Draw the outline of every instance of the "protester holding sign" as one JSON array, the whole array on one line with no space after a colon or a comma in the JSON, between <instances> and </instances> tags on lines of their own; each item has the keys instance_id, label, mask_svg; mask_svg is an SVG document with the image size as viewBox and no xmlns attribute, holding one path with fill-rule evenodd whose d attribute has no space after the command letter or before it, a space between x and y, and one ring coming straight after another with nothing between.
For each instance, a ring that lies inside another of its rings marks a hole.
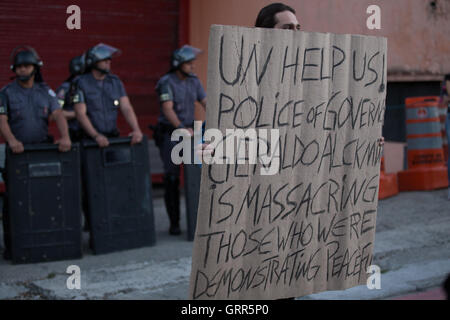
<instances>
[{"instance_id":1,"label":"protester holding sign","mask_svg":"<svg viewBox=\"0 0 450 320\"><path fill-rule=\"evenodd\" d=\"M299 296L326 290L339 290L366 283L373 258L379 176L382 148L379 141L385 112L387 43L385 38L354 35L341 35L318 33L293 33L285 30L220 26L211 26L208 62L208 100L218 108L207 108L205 140L212 141L215 151L212 161L202 166L202 179L191 278L190 297L196 299L275 299ZM238 162L251 156L240 158L239 138L245 152L257 149L257 163ZM265 171L275 163L276 170L267 177ZM224 144L227 162L221 164ZM234 152L229 153L229 141ZM220 133L223 140L214 138ZM251 134L257 132L256 140Z\"/></svg>"}]
</instances>

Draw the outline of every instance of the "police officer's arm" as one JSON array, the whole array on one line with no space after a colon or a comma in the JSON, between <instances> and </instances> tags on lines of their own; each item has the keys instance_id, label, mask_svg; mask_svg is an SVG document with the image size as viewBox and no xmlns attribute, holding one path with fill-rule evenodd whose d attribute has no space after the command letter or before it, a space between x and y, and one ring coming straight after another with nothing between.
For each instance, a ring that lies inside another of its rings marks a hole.
<instances>
[{"instance_id":1,"label":"police officer's arm","mask_svg":"<svg viewBox=\"0 0 450 320\"><path fill-rule=\"evenodd\" d=\"M132 144L138 143L142 141L143 135L138 123L136 116L128 96L123 96L119 99L120 101L120 107L121 111L125 118L127 122L133 130L130 134L132 138L131 143Z\"/></svg>"},{"instance_id":2,"label":"police officer's arm","mask_svg":"<svg viewBox=\"0 0 450 320\"><path fill-rule=\"evenodd\" d=\"M83 102L79 102L81 103L76 103L74 106L76 117L81 126L84 130L86 134L87 134L95 140L100 147L106 147L110 144L109 143L108 139L97 131L93 126L87 115L87 108L85 103Z\"/></svg>"},{"instance_id":3,"label":"police officer's arm","mask_svg":"<svg viewBox=\"0 0 450 320\"><path fill-rule=\"evenodd\" d=\"M73 111L68 111L63 109L62 111L63 115L67 121L70 120L75 119L76 117L75 112ZM56 120L53 115L52 113L50 120L55 121L56 121Z\"/></svg>"},{"instance_id":4,"label":"police officer's arm","mask_svg":"<svg viewBox=\"0 0 450 320\"><path fill-rule=\"evenodd\" d=\"M206 110L207 99L205 98L201 100L200 103L205 110Z\"/></svg>"},{"instance_id":5,"label":"police officer's arm","mask_svg":"<svg viewBox=\"0 0 450 320\"><path fill-rule=\"evenodd\" d=\"M18 140L16 138L13 134L8 123L8 119L7 112L8 108L6 96L0 93L0 132L14 153L21 153L24 151L24 147L22 143Z\"/></svg>"},{"instance_id":6,"label":"police officer's arm","mask_svg":"<svg viewBox=\"0 0 450 320\"><path fill-rule=\"evenodd\" d=\"M59 131L62 137L57 141L59 151L64 152L68 152L71 148L71 142L68 131L68 127L67 122L62 109L58 102L57 103L56 97L50 96L49 101L51 113L51 118L55 121Z\"/></svg>"},{"instance_id":7,"label":"police officer's arm","mask_svg":"<svg viewBox=\"0 0 450 320\"><path fill-rule=\"evenodd\" d=\"M8 119L6 114L1 114L0 117L0 131L2 135L14 153L21 153L24 151L24 147L22 143L16 139L12 132L8 123Z\"/></svg>"},{"instance_id":8,"label":"police officer's arm","mask_svg":"<svg viewBox=\"0 0 450 320\"><path fill-rule=\"evenodd\" d=\"M62 110L63 114L67 121L68 120L72 120L76 118L75 112L73 111Z\"/></svg>"},{"instance_id":9,"label":"police officer's arm","mask_svg":"<svg viewBox=\"0 0 450 320\"><path fill-rule=\"evenodd\" d=\"M179 119L173 108L174 105L172 100L170 100L162 103L162 111L165 116L172 125L176 128L178 128L183 125L182 123ZM192 134L193 136L193 132L192 128L186 128L191 136Z\"/></svg>"},{"instance_id":10,"label":"police officer's arm","mask_svg":"<svg viewBox=\"0 0 450 320\"><path fill-rule=\"evenodd\" d=\"M166 118L172 126L176 128L183 127L183 123L179 119L174 109L174 94L172 88L169 83L169 80L163 78L157 83L156 90L158 94L161 105L161 111ZM189 133L193 136L193 130L188 128Z\"/></svg>"}]
</instances>

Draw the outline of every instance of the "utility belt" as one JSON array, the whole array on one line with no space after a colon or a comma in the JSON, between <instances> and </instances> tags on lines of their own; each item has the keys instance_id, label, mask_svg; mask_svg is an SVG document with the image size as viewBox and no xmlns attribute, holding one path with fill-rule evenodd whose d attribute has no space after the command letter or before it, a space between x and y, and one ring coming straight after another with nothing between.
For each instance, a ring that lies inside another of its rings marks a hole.
<instances>
[{"instance_id":1,"label":"utility belt","mask_svg":"<svg viewBox=\"0 0 450 320\"><path fill-rule=\"evenodd\" d=\"M153 138L155 142L155 143L159 148L162 144L162 142L165 134L171 135L176 128L172 125L159 122L155 125L149 125L149 129L153 130Z\"/></svg>"},{"instance_id":2,"label":"utility belt","mask_svg":"<svg viewBox=\"0 0 450 320\"><path fill-rule=\"evenodd\" d=\"M166 124L159 122L155 125L157 126L153 126L154 128L154 132L158 132L162 134L167 134L165 133L171 134L176 129L173 125L169 124Z\"/></svg>"}]
</instances>

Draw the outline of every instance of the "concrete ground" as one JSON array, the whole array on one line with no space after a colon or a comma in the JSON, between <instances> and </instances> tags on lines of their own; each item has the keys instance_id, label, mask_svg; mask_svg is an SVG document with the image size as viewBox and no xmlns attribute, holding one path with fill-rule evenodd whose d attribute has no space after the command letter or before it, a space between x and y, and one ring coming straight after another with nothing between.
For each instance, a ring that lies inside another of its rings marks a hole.
<instances>
[{"instance_id":1,"label":"concrete ground","mask_svg":"<svg viewBox=\"0 0 450 320\"><path fill-rule=\"evenodd\" d=\"M165 212L161 189L155 189L154 205L157 241L156 246L101 255L93 255L88 248L88 235L84 232L84 258L76 260L19 265L14 265L0 258L0 299L186 299L188 295L188 287L191 265L192 243L186 240L186 221L183 207L182 218L182 236L168 236L168 219ZM381 289L370 290L364 285L341 291L331 291L310 295L298 299L387 299L409 297L421 299L421 294L439 289L450 270L450 203L447 199L447 189L428 192L405 192L391 198L379 201L375 247L374 263L381 268ZM81 290L68 290L66 283L69 276L65 271L69 265L78 265L81 270ZM443 297L442 291L436 298Z\"/></svg>"}]
</instances>

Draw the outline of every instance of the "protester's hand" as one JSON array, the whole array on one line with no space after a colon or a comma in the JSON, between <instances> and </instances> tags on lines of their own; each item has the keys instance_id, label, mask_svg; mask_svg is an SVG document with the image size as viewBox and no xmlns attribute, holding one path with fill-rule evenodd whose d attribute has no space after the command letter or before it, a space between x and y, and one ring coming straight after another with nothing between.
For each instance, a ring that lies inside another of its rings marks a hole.
<instances>
[{"instance_id":1,"label":"protester's hand","mask_svg":"<svg viewBox=\"0 0 450 320\"><path fill-rule=\"evenodd\" d=\"M66 138L62 138L54 143L58 144L58 150L61 152L66 152L70 151L71 147L71 141L69 137L64 137Z\"/></svg>"},{"instance_id":2,"label":"protester's hand","mask_svg":"<svg viewBox=\"0 0 450 320\"><path fill-rule=\"evenodd\" d=\"M141 142L143 138L143 135L141 131L139 130L129 133L129 137L133 138L131 140L131 145L133 145Z\"/></svg>"},{"instance_id":3,"label":"protester's hand","mask_svg":"<svg viewBox=\"0 0 450 320\"><path fill-rule=\"evenodd\" d=\"M196 155L202 159L209 157L213 157L214 156L214 152L215 150L213 146L209 144L204 143L196 146Z\"/></svg>"},{"instance_id":4,"label":"protester's hand","mask_svg":"<svg viewBox=\"0 0 450 320\"><path fill-rule=\"evenodd\" d=\"M385 142L384 137L382 137L378 139L379 146L382 147L383 147Z\"/></svg>"},{"instance_id":5,"label":"protester's hand","mask_svg":"<svg viewBox=\"0 0 450 320\"><path fill-rule=\"evenodd\" d=\"M95 140L100 148L103 148L109 146L109 142L107 138L104 136L100 134L95 137Z\"/></svg>"},{"instance_id":6,"label":"protester's hand","mask_svg":"<svg viewBox=\"0 0 450 320\"><path fill-rule=\"evenodd\" d=\"M12 152L17 154L20 153L24 152L24 147L22 143L16 139L11 140L13 141L8 142L9 145L12 150Z\"/></svg>"}]
</instances>

